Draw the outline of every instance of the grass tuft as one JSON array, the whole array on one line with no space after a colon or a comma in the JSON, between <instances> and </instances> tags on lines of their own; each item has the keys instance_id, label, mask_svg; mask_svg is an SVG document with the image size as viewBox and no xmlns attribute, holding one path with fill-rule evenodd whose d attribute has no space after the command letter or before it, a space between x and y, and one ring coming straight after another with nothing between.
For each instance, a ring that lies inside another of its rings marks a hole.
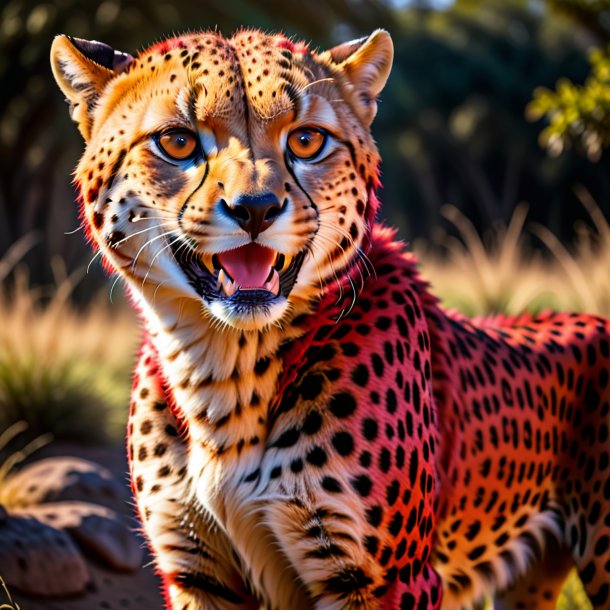
<instances>
[{"instance_id":1,"label":"grass tuft","mask_svg":"<svg viewBox=\"0 0 610 610\"><path fill-rule=\"evenodd\" d=\"M483 315L491 313L517 314L524 311L537 312L545 309L589 312L610 317L610 227L603 214L586 190L578 189L577 194L591 217L592 226L582 224L576 227L576 241L571 249L566 248L548 228L527 221L527 207L523 205L517 207L508 225L496 227L480 238L469 221L455 207L447 206L443 213L457 228L459 238L442 234L437 240L443 245L443 252L423 244L416 244L415 249L420 256L422 273L432 284L432 290L447 307L457 309L468 315ZM548 250L547 257L529 247L532 235L538 238Z\"/></svg>"},{"instance_id":2,"label":"grass tuft","mask_svg":"<svg viewBox=\"0 0 610 610\"><path fill-rule=\"evenodd\" d=\"M108 306L106 298L97 300L80 312L69 299L77 280L74 276L67 276L59 262L53 261L57 283L48 290L31 289L24 269L15 270L13 283L0 285L0 430L4 430L16 422L25 420L28 424L28 436L34 437L49 433L57 440L85 442L101 442L122 438L127 412L132 362L136 347L138 331L134 316L127 306Z\"/></svg>"}]
</instances>

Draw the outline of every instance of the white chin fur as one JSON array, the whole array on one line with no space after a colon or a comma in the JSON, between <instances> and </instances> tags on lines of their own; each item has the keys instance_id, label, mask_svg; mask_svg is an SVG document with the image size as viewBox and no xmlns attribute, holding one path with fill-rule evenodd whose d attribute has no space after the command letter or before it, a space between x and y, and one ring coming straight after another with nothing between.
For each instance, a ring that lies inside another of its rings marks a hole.
<instances>
[{"instance_id":1,"label":"white chin fur","mask_svg":"<svg viewBox=\"0 0 610 610\"><path fill-rule=\"evenodd\" d=\"M234 311L230 304L217 300L205 305L209 310L214 318L225 324L239 330L260 330L271 324L279 322L287 311L289 304L287 299L283 298L270 306L257 308L256 311L246 313Z\"/></svg>"}]
</instances>

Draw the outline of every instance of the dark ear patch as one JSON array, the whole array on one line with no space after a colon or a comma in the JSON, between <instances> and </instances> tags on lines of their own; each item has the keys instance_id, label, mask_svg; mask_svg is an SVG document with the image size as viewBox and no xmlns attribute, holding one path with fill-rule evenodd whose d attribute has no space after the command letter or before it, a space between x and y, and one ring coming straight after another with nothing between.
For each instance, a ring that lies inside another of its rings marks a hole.
<instances>
[{"instance_id":1,"label":"dark ear patch","mask_svg":"<svg viewBox=\"0 0 610 610\"><path fill-rule=\"evenodd\" d=\"M84 55L89 59L106 68L118 73L123 72L135 60L130 54L114 50L111 46L101 42L82 39L72 37L68 37L74 46Z\"/></svg>"},{"instance_id":2,"label":"dark ear patch","mask_svg":"<svg viewBox=\"0 0 610 610\"><path fill-rule=\"evenodd\" d=\"M342 63L350 57L354 53L367 41L368 37L362 37L362 38L353 40L349 42L338 45L335 47L328 50L329 55L334 63L338 64Z\"/></svg>"},{"instance_id":3,"label":"dark ear patch","mask_svg":"<svg viewBox=\"0 0 610 610\"><path fill-rule=\"evenodd\" d=\"M84 138L88 140L91 133L94 110L102 93L111 81L136 61L130 54L118 52L108 45L97 41L89 41L58 34L53 41L51 49L51 66L58 85L70 103L72 119L77 123Z\"/></svg>"}]
</instances>

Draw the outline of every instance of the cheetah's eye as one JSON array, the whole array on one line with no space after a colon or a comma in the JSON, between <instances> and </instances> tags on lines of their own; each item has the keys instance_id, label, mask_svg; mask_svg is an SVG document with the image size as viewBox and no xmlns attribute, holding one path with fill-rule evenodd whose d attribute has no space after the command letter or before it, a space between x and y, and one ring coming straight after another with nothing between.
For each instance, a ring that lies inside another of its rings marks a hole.
<instances>
[{"instance_id":1,"label":"cheetah's eye","mask_svg":"<svg viewBox=\"0 0 610 610\"><path fill-rule=\"evenodd\" d=\"M182 129L177 130L173 130L160 134L157 138L157 144L162 151L171 158L177 160L185 160L194 156L198 149L198 141L196 136L192 132Z\"/></svg>"},{"instance_id":2,"label":"cheetah's eye","mask_svg":"<svg viewBox=\"0 0 610 610\"><path fill-rule=\"evenodd\" d=\"M314 128L304 127L295 130L289 134L287 144L290 151L295 157L305 160L312 160L321 152L327 139L327 134L322 130Z\"/></svg>"}]
</instances>

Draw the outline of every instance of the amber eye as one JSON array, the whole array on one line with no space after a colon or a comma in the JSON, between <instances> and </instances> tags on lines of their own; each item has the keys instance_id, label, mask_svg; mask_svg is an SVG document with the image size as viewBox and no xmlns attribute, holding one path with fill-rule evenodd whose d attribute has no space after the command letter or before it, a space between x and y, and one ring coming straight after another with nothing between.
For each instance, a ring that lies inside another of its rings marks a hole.
<instances>
[{"instance_id":1,"label":"amber eye","mask_svg":"<svg viewBox=\"0 0 610 610\"><path fill-rule=\"evenodd\" d=\"M305 127L297 129L290 133L287 143L290 151L295 157L306 160L314 158L322 149L326 141L326 133L318 129Z\"/></svg>"},{"instance_id":2,"label":"amber eye","mask_svg":"<svg viewBox=\"0 0 610 610\"><path fill-rule=\"evenodd\" d=\"M177 160L185 160L193 156L197 149L197 138L192 132L185 130L173 130L160 134L157 139L157 142L162 151L170 157Z\"/></svg>"}]
</instances>

